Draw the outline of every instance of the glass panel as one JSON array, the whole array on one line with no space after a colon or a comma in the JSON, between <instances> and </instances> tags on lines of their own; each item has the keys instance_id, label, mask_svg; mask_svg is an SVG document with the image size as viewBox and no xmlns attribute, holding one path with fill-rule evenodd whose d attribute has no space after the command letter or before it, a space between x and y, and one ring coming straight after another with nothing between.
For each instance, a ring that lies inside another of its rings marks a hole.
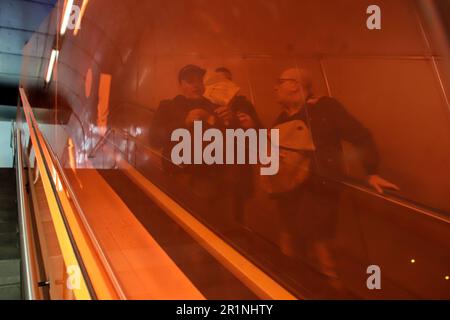
<instances>
[{"instance_id":1,"label":"glass panel","mask_svg":"<svg viewBox=\"0 0 450 320\"><path fill-rule=\"evenodd\" d=\"M226 250L232 250L298 298L449 298L450 235L449 159L450 134L448 86L448 47L442 42L444 27L430 23L440 7L431 2L379 1L382 17L382 30L368 30L366 6L362 1L306 1L220 0L146 1L95 0L74 2L81 12L71 17L64 36L59 31L65 4L61 2L25 47L38 56L25 59L22 81L49 145L61 163L86 220L126 298L241 299L265 298L251 283L251 272L225 260ZM228 135L245 133L252 137L235 150ZM174 153L181 144L171 134L186 135L186 146L181 153ZM53 50L57 50L53 72L48 72ZM206 241L204 227L213 232L214 240ZM272 164L276 168L274 176L262 174ZM378 289L377 274L382 272L382 289ZM245 155L242 164L237 164L239 152ZM274 149L269 154L263 142Z\"/></svg>"}]
</instances>

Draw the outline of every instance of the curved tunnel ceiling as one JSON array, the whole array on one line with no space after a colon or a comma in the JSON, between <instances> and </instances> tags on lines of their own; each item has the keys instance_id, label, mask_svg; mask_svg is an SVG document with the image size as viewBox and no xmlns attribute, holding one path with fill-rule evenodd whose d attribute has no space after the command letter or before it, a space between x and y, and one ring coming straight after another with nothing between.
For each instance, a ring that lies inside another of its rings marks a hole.
<instances>
[{"instance_id":1,"label":"curved tunnel ceiling","mask_svg":"<svg viewBox=\"0 0 450 320\"><path fill-rule=\"evenodd\" d=\"M0 96L0 105L15 105L17 98L17 87L19 82L21 70L23 46L30 38L45 18L55 6L57 0L0 0L0 90L2 93Z\"/></svg>"}]
</instances>

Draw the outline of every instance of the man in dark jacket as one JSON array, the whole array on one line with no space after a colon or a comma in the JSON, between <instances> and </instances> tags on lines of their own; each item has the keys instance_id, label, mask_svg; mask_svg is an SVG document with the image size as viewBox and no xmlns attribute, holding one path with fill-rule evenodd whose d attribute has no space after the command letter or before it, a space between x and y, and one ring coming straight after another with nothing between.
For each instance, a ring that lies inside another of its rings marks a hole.
<instances>
[{"instance_id":1,"label":"man in dark jacket","mask_svg":"<svg viewBox=\"0 0 450 320\"><path fill-rule=\"evenodd\" d=\"M309 126L313 136L313 140L316 148L315 159L317 173L323 176L338 179L343 177L344 173L343 153L342 142L345 141L350 143L360 151L364 167L368 176L368 182L378 193L383 193L383 188L398 189L395 185L378 176L379 155L370 131L366 128L355 118L345 110L344 106L335 99L330 97L315 98L313 94L311 78L307 71L295 68L284 71L278 80L276 88L278 102L284 110L275 122L278 124L292 120L302 120Z\"/></svg>"},{"instance_id":2,"label":"man in dark jacket","mask_svg":"<svg viewBox=\"0 0 450 320\"><path fill-rule=\"evenodd\" d=\"M193 130L194 121L202 121L204 128L214 126L220 119L228 119L229 115L225 112L215 112L216 106L202 96L205 90L203 80L206 71L195 65L187 65L179 71L178 78L180 94L170 100L163 100L156 111L151 125L150 140L152 147L162 150L162 166L165 173L166 184L170 192L174 193L188 201L187 205L199 208L210 205L214 202L219 186L217 182L219 172L213 168L201 165L176 165L172 162L171 155L172 149L178 142L171 142L171 135L177 129L183 128Z\"/></svg>"},{"instance_id":3,"label":"man in dark jacket","mask_svg":"<svg viewBox=\"0 0 450 320\"><path fill-rule=\"evenodd\" d=\"M293 238L300 238L303 246L307 243L308 250L304 254L310 254L311 249L318 260L320 271L331 277L336 277L333 256L330 249L330 242L335 236L337 221L337 210L339 198L339 189L329 180L341 180L344 176L343 150L342 145L343 141L349 142L360 151L363 164L367 172L368 182L377 192L382 193L384 188L398 189L396 186L378 175L379 155L370 131L349 113L345 109L338 101L330 97L314 98L312 90L312 81L308 73L304 70L293 68L283 72L279 78L275 88L277 99L283 110L274 125L278 125L294 120L301 120L310 128L315 148L313 155L310 177L307 181L293 190L277 197L284 228L281 237L281 248L286 255L296 255Z\"/></svg>"},{"instance_id":4,"label":"man in dark jacket","mask_svg":"<svg viewBox=\"0 0 450 320\"><path fill-rule=\"evenodd\" d=\"M222 128L226 127L247 129L259 126L259 121L253 106L244 96L237 95L231 102L229 106L218 106L203 97L205 90L203 80L206 70L194 65L187 65L180 70L178 78L181 93L171 100L162 100L156 112L152 124L150 142L156 148L162 148L165 159L170 160L170 155L173 145L170 138L173 131L179 128L189 128L193 126L194 121L203 121L206 126ZM229 126L224 124L229 122Z\"/></svg>"},{"instance_id":5,"label":"man in dark jacket","mask_svg":"<svg viewBox=\"0 0 450 320\"><path fill-rule=\"evenodd\" d=\"M245 225L245 205L248 200L254 193L253 165L234 165L229 168L227 177L229 188L233 189L233 195L231 196L233 203L234 218L237 223ZM245 130L252 128L260 128L261 124L256 111L251 101L245 96L238 93L230 102L228 107L232 114L230 126L234 128L241 128ZM220 67L215 70L216 73L222 74L224 78L233 81L233 74L227 67Z\"/></svg>"},{"instance_id":6,"label":"man in dark jacket","mask_svg":"<svg viewBox=\"0 0 450 320\"><path fill-rule=\"evenodd\" d=\"M227 128L236 128L240 127L246 129L254 126L258 121L252 104L244 97L239 96L234 99L231 106L217 106L203 96L205 92L204 79L206 70L194 65L188 65L180 69L178 79L181 93L173 99L162 101L156 111L152 124L150 142L153 147L162 150L162 165L167 175L168 184L173 188L178 189L189 186L188 191L193 195L185 197L197 207L212 205L225 211L229 210L234 212L234 217L238 220L243 220L243 203L250 193L252 188L251 179L251 173L247 169L244 173L240 167L241 175L236 175L243 179L236 189L236 183L230 180L235 178L225 166L191 165L178 166L172 163L171 156L172 149L178 142L171 142L171 135L174 130L181 128L192 129L195 121L202 121L204 129L215 128L223 130Z\"/></svg>"},{"instance_id":7,"label":"man in dark jacket","mask_svg":"<svg viewBox=\"0 0 450 320\"><path fill-rule=\"evenodd\" d=\"M171 152L173 145L171 139L171 135L173 131L179 128L184 128L192 126L194 121L199 120L209 121L209 119L214 113L214 106L206 99L203 96L204 91L203 78L206 71L198 66L192 65L187 65L179 71L178 79L180 87L180 94L171 100L163 100L156 111L152 122L150 142L153 147L157 148L161 148L165 160L171 163ZM167 162L164 166L166 169L171 167Z\"/></svg>"}]
</instances>

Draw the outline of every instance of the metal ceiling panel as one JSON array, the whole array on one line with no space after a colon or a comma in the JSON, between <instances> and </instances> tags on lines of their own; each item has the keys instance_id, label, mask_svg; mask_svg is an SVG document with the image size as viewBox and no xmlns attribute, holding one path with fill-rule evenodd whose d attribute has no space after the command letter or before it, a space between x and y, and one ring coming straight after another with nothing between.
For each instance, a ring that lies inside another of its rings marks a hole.
<instances>
[{"instance_id":1,"label":"metal ceiling panel","mask_svg":"<svg viewBox=\"0 0 450 320\"><path fill-rule=\"evenodd\" d=\"M24 44L28 41L32 34L32 32L30 31L14 30L0 27L0 40L1 38L0 47L0 52L4 53L17 54L21 56Z\"/></svg>"},{"instance_id":2,"label":"metal ceiling panel","mask_svg":"<svg viewBox=\"0 0 450 320\"><path fill-rule=\"evenodd\" d=\"M31 36L38 28L47 15L50 13L57 1L55 0L0 0L0 89L2 85L17 85L20 78L22 59L22 53L24 44L29 40Z\"/></svg>"},{"instance_id":3,"label":"metal ceiling panel","mask_svg":"<svg viewBox=\"0 0 450 320\"><path fill-rule=\"evenodd\" d=\"M0 26L10 28L24 30L35 31L45 17L46 17L53 7L55 1L48 1L16 0L0 0Z\"/></svg>"}]
</instances>

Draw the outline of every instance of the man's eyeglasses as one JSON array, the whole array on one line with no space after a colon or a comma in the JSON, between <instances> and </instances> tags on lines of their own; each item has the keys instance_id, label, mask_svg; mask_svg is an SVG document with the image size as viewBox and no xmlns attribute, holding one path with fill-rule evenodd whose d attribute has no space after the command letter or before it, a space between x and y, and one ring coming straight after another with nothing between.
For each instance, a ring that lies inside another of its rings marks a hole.
<instances>
[{"instance_id":1,"label":"man's eyeglasses","mask_svg":"<svg viewBox=\"0 0 450 320\"><path fill-rule=\"evenodd\" d=\"M280 85L286 82L288 82L292 84L299 85L300 83L301 82L297 79L289 78L278 78L277 80L277 84Z\"/></svg>"}]
</instances>

